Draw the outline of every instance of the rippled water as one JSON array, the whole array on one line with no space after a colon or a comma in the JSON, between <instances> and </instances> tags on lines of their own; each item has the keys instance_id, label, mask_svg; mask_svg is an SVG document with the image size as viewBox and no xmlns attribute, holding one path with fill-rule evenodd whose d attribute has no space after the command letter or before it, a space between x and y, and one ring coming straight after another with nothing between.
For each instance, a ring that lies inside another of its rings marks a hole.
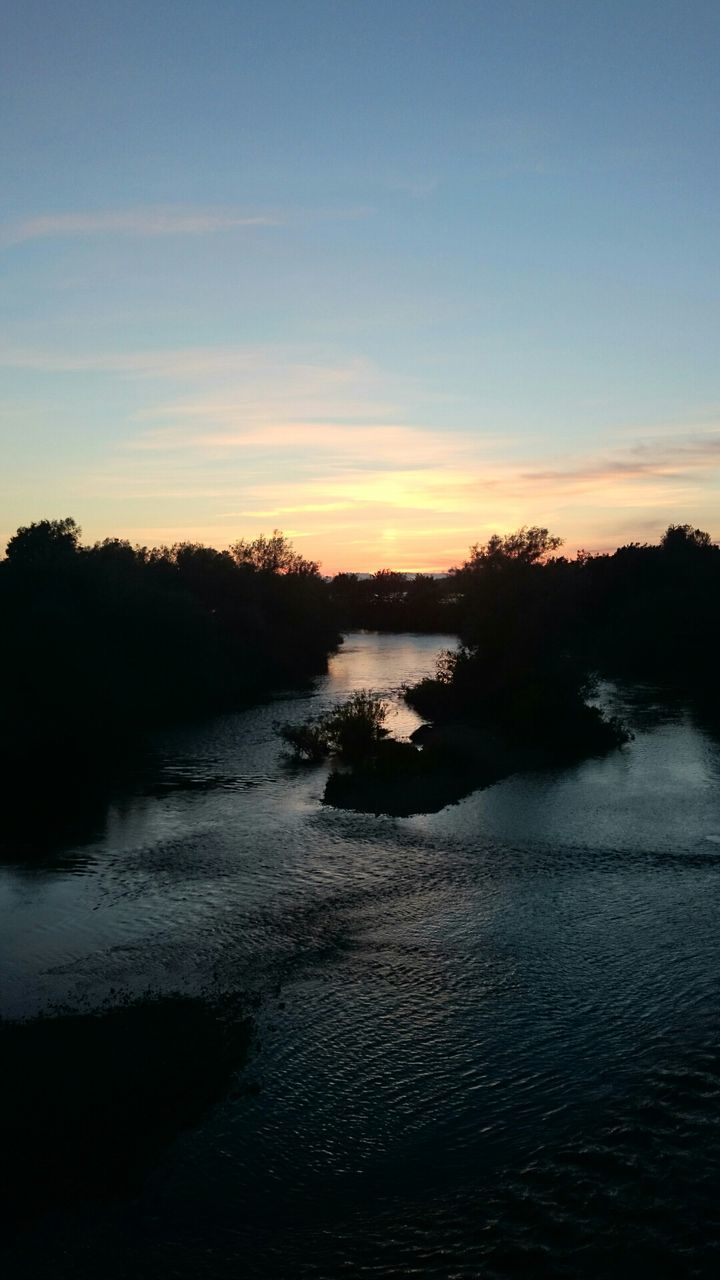
<instances>
[{"instance_id":1,"label":"rippled water","mask_svg":"<svg viewBox=\"0 0 720 1280\"><path fill-rule=\"evenodd\" d=\"M325 774L284 765L273 730L274 721L302 717L360 686L394 691L432 669L442 637L353 635L313 693L158 738L141 787L113 804L88 838L40 861L0 868L2 1013L28 1015L55 1001L99 1000L112 990L245 990L259 995L257 1048L245 1076L258 1089L234 1091L200 1127L178 1138L133 1204L77 1206L25 1239L14 1261L31 1275L235 1277L716 1275L720 1261L720 1004L719 995L720 750L683 709L664 707L651 690L602 693L635 730L635 740L620 753L567 770L509 779L434 815L397 819L357 815L320 806ZM392 727L406 734L417 721L405 709Z\"/></svg>"}]
</instances>

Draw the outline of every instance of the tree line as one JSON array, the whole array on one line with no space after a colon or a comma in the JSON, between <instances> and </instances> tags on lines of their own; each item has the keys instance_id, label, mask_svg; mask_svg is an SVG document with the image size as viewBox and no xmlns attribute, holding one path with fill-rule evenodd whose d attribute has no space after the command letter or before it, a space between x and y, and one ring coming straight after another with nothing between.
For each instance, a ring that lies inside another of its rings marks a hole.
<instances>
[{"instance_id":1,"label":"tree line","mask_svg":"<svg viewBox=\"0 0 720 1280\"><path fill-rule=\"evenodd\" d=\"M148 726L191 715L240 706L320 673L344 630L360 627L457 634L459 647L441 660L436 677L410 695L423 715L434 720L456 716L503 719L525 735L531 725L556 722L558 705L575 710L593 672L675 685L694 694L713 715L720 709L720 681L715 654L720 623L720 551L708 534L688 524L670 526L658 544L631 543L610 554L561 555L559 538L534 525L471 547L467 560L444 576L412 575L383 570L368 577L345 573L324 580L316 563L301 556L281 533L238 542L223 552L191 541L149 549L113 537L84 546L78 525L70 518L40 521L16 531L0 564L0 657L5 680L0 712L0 753L6 778L31 763L61 770L117 744L124 746Z\"/></svg>"},{"instance_id":2,"label":"tree line","mask_svg":"<svg viewBox=\"0 0 720 1280\"><path fill-rule=\"evenodd\" d=\"M300 556L282 534L240 541L224 552L191 541L152 549L114 538L83 546L79 525L68 519L41 521L19 529L9 542L0 566L0 655L5 684L0 709L0 753L6 778L32 764L60 774L78 762L87 767L100 753L124 748L146 727L181 717L244 705L275 688L305 681L324 669L328 655L340 641L333 605L317 564Z\"/></svg>"},{"instance_id":3,"label":"tree line","mask_svg":"<svg viewBox=\"0 0 720 1280\"><path fill-rule=\"evenodd\" d=\"M467 559L444 575L408 575L384 569L366 577L340 573L331 581L331 594L343 626L388 630L412 630L456 634L467 651L475 651L496 678L506 669L532 665L544 668L551 659L570 654L586 669L702 690L711 699L718 700L718 673L714 654L720 625L720 549L707 533L688 524L669 525L658 544L632 542L611 553L594 554L581 551L573 559L560 554L561 539L540 526L526 527L472 546Z\"/></svg>"}]
</instances>

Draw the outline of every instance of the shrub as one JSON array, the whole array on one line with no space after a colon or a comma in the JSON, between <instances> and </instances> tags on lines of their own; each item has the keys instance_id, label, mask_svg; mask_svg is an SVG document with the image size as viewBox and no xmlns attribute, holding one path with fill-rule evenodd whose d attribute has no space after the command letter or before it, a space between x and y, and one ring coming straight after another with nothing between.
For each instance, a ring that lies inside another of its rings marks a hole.
<instances>
[{"instance_id":1,"label":"shrub","mask_svg":"<svg viewBox=\"0 0 720 1280\"><path fill-rule=\"evenodd\" d=\"M360 690L344 703L336 707L322 723L327 731L332 748L340 756L350 761L360 760L373 752L379 740L387 734L384 724L390 711L390 703L369 691Z\"/></svg>"},{"instance_id":2,"label":"shrub","mask_svg":"<svg viewBox=\"0 0 720 1280\"><path fill-rule=\"evenodd\" d=\"M339 704L324 716L310 719L299 725L285 724L279 728L279 734L288 745L295 759L317 763L331 752L350 762L357 762L371 756L387 733L384 723L390 711L390 703L370 691L360 690L347 700Z\"/></svg>"},{"instance_id":3,"label":"shrub","mask_svg":"<svg viewBox=\"0 0 720 1280\"><path fill-rule=\"evenodd\" d=\"M309 720L299 725L285 724L279 727L278 731L281 737L288 745L295 759L312 763L318 763L329 754L330 746L327 733L320 723Z\"/></svg>"}]
</instances>

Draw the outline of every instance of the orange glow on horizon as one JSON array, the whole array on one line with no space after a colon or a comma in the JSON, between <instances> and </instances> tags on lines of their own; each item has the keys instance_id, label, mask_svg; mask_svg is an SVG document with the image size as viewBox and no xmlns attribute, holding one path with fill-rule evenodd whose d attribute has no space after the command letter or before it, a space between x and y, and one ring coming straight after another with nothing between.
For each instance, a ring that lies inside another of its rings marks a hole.
<instances>
[{"instance_id":1,"label":"orange glow on horizon","mask_svg":"<svg viewBox=\"0 0 720 1280\"><path fill-rule=\"evenodd\" d=\"M81 525L87 541L114 535L147 546L195 540L223 550L241 537L252 538L278 527L327 575L391 568L407 572L444 572L466 560L470 546L526 525L541 525L564 539L563 553L571 557L580 549L609 552L630 541L657 541L668 524L690 522L717 536L716 517L720 471L720 430L712 428L681 436L666 429L601 454L576 453L551 466L549 457L507 457L520 449L516 439L503 446L501 437L390 424L338 425L286 422L262 428L153 429L118 447L109 462L75 479L72 498L63 504ZM36 493L37 511L23 512L17 524L45 517L57 506L51 490ZM17 525L4 530L8 539Z\"/></svg>"}]
</instances>

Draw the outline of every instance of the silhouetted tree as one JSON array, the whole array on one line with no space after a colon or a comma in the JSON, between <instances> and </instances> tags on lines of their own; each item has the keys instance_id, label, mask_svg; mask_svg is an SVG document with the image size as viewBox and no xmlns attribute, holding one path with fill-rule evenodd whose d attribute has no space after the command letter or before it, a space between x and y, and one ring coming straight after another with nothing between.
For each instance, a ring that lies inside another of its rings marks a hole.
<instances>
[{"instance_id":1,"label":"silhouetted tree","mask_svg":"<svg viewBox=\"0 0 720 1280\"><path fill-rule=\"evenodd\" d=\"M71 517L61 519L43 520L19 528L14 536L8 542L6 552L8 562L15 567L26 568L51 568L67 562L78 552L81 529Z\"/></svg>"},{"instance_id":2,"label":"silhouetted tree","mask_svg":"<svg viewBox=\"0 0 720 1280\"><path fill-rule=\"evenodd\" d=\"M700 551L712 550L712 541L709 533L693 527L689 524L670 525L663 536L660 546L667 553L675 553L690 554Z\"/></svg>"},{"instance_id":3,"label":"silhouetted tree","mask_svg":"<svg viewBox=\"0 0 720 1280\"><path fill-rule=\"evenodd\" d=\"M469 558L457 572L466 574L489 570L501 570L507 568L508 564L516 564L524 566L536 565L561 546L563 541L561 538L550 534L546 528L534 526L524 527L507 535L493 534L486 544L475 544L471 547Z\"/></svg>"},{"instance_id":4,"label":"silhouetted tree","mask_svg":"<svg viewBox=\"0 0 720 1280\"><path fill-rule=\"evenodd\" d=\"M457 651L442 654L435 678L426 680L407 692L408 701L423 715L434 721L460 722L490 730L515 748L531 747L558 755L610 745L623 739L621 733L584 702L590 675L574 644L576 599L566 560L549 558L562 542L542 527L523 528L512 534L492 536L485 544L472 546L468 560L452 575L459 596L457 616L461 643Z\"/></svg>"},{"instance_id":5,"label":"silhouetted tree","mask_svg":"<svg viewBox=\"0 0 720 1280\"><path fill-rule=\"evenodd\" d=\"M251 541L242 539L231 546L230 552L238 565L245 565L262 572L285 574L300 574L317 576L320 572L318 563L304 558L293 549L291 542L276 528L270 537L262 535Z\"/></svg>"},{"instance_id":6,"label":"silhouetted tree","mask_svg":"<svg viewBox=\"0 0 720 1280\"><path fill-rule=\"evenodd\" d=\"M170 719L242 704L277 686L302 681L321 670L338 640L338 625L328 588L312 563L295 554L291 543L279 532L250 544L247 556L188 543L149 549L111 538L84 548L74 520L45 520L21 529L9 542L7 558L0 563L0 660L7 677L0 709L0 764L7 775L43 760L60 774L70 769L101 767L104 753L135 741L143 727Z\"/></svg>"}]
</instances>

